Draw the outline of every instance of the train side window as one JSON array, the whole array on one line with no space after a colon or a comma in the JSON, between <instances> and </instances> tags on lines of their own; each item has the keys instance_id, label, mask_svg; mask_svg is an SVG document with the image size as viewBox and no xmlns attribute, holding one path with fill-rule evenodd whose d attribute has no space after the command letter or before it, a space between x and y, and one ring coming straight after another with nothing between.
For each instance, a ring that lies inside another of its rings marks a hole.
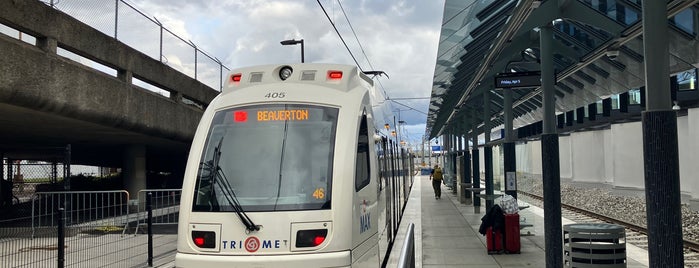
<instances>
[{"instance_id":1,"label":"train side window","mask_svg":"<svg viewBox=\"0 0 699 268\"><path fill-rule=\"evenodd\" d=\"M356 161L355 170L355 184L356 192L368 185L370 181L370 166L369 147L370 149L367 120L367 116L364 114L361 119L359 131L358 136L358 140Z\"/></svg>"}]
</instances>

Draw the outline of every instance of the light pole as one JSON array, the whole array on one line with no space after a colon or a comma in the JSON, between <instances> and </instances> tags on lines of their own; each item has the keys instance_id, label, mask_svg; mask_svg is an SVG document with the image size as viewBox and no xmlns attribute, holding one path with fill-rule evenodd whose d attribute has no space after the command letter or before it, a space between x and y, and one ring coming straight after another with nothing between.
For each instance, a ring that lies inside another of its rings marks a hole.
<instances>
[{"instance_id":1,"label":"light pole","mask_svg":"<svg viewBox=\"0 0 699 268\"><path fill-rule=\"evenodd\" d=\"M405 145L405 143L402 136L401 137L401 133L400 129L401 125L405 124L406 122L402 120L400 120L399 119L397 128L398 132L398 139L401 144L401 145ZM399 117L400 119L400 114Z\"/></svg>"},{"instance_id":2,"label":"light pole","mask_svg":"<svg viewBox=\"0 0 699 268\"><path fill-rule=\"evenodd\" d=\"M289 40L280 41L281 45L292 45L301 44L301 62L304 63L304 40L302 39L298 40L293 39Z\"/></svg>"}]
</instances>

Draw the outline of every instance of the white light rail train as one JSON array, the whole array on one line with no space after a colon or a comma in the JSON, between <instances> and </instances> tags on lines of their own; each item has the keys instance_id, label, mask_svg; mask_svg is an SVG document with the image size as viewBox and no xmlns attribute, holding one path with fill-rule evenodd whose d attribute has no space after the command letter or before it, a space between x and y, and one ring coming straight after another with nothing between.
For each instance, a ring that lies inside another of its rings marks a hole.
<instances>
[{"instance_id":1,"label":"white light rail train","mask_svg":"<svg viewBox=\"0 0 699 268\"><path fill-rule=\"evenodd\" d=\"M384 101L383 94L374 87L372 79L354 66L327 64L293 64L289 65L269 65L237 69L231 72L221 94L212 101L204 113L193 140L184 178L179 219L176 267L381 267L386 265L412 183L412 159L389 132L395 126L389 103ZM393 254L400 254L399 245Z\"/></svg>"}]
</instances>

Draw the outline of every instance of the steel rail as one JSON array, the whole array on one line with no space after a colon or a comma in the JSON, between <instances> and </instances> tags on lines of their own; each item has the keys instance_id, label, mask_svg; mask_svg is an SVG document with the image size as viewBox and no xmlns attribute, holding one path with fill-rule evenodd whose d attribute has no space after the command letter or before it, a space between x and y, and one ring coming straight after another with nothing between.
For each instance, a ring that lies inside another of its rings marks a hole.
<instances>
[{"instance_id":1,"label":"steel rail","mask_svg":"<svg viewBox=\"0 0 699 268\"><path fill-rule=\"evenodd\" d=\"M594 218L610 223L620 225L626 228L644 235L648 236L648 230L646 227L624 221L586 210L576 207L561 203L562 208L563 208ZM699 242L695 241L688 240L683 238L683 245L684 247L696 252L699 252ZM543 201L543 197L535 194L519 191L518 190L518 194L524 195L537 200Z\"/></svg>"}]
</instances>

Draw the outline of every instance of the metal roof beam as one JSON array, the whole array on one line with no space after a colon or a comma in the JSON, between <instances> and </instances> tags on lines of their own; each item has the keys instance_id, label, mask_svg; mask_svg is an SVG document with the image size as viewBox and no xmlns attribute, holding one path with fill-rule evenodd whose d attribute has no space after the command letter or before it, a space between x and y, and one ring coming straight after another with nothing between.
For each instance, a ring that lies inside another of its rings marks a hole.
<instances>
[{"instance_id":1,"label":"metal roof beam","mask_svg":"<svg viewBox=\"0 0 699 268\"><path fill-rule=\"evenodd\" d=\"M473 79L466 88L459 101L461 103L468 99L470 93L475 84L479 82L482 77L487 71L487 66L496 59L497 54L502 50L506 43L518 30L532 11L531 7L532 7L533 0L520 0L514 10L512 14L505 24L503 30L498 36L502 38L496 38L490 48L491 48L485 57L485 64L478 70ZM454 113L452 113L447 120L448 122L453 117ZM442 132L441 128L437 133L438 134Z\"/></svg>"},{"instance_id":2,"label":"metal roof beam","mask_svg":"<svg viewBox=\"0 0 699 268\"><path fill-rule=\"evenodd\" d=\"M619 23L605 15L576 0L568 0L561 11L562 17L577 21L585 24L590 25L608 32L614 36L619 36L624 29L624 27Z\"/></svg>"}]
</instances>

